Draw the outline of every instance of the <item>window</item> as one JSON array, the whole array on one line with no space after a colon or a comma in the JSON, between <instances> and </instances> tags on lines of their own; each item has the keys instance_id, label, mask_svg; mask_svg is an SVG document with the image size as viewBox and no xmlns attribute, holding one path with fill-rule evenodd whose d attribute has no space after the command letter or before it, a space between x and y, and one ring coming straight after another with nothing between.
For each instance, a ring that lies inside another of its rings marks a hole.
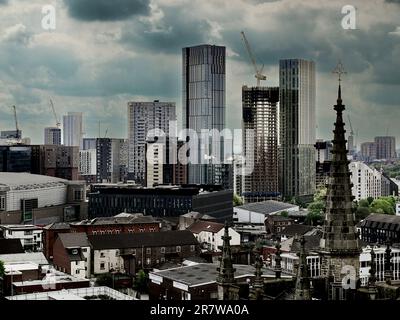
<instances>
[{"instance_id":1,"label":"window","mask_svg":"<svg viewBox=\"0 0 400 320\"><path fill-rule=\"evenodd\" d=\"M80 274L80 269L78 269L74 272L77 274Z\"/></svg>"},{"instance_id":2,"label":"window","mask_svg":"<svg viewBox=\"0 0 400 320\"><path fill-rule=\"evenodd\" d=\"M24 233L25 237L27 235L33 235L33 231L31 230L29 231L25 231Z\"/></svg>"},{"instance_id":3,"label":"window","mask_svg":"<svg viewBox=\"0 0 400 320\"><path fill-rule=\"evenodd\" d=\"M190 248L191 253L192 252L195 251L195 245L191 245Z\"/></svg>"},{"instance_id":4,"label":"window","mask_svg":"<svg viewBox=\"0 0 400 320\"><path fill-rule=\"evenodd\" d=\"M132 255L136 255L136 249L133 249L132 251Z\"/></svg>"},{"instance_id":5,"label":"window","mask_svg":"<svg viewBox=\"0 0 400 320\"><path fill-rule=\"evenodd\" d=\"M82 248L82 252L87 252L87 248Z\"/></svg>"},{"instance_id":6,"label":"window","mask_svg":"<svg viewBox=\"0 0 400 320\"><path fill-rule=\"evenodd\" d=\"M100 263L100 270L105 270L105 263Z\"/></svg>"},{"instance_id":7,"label":"window","mask_svg":"<svg viewBox=\"0 0 400 320\"><path fill-rule=\"evenodd\" d=\"M181 252L181 246L176 246L176 252Z\"/></svg>"},{"instance_id":8,"label":"window","mask_svg":"<svg viewBox=\"0 0 400 320\"><path fill-rule=\"evenodd\" d=\"M146 248L146 254L149 255L151 254L151 248Z\"/></svg>"},{"instance_id":9,"label":"window","mask_svg":"<svg viewBox=\"0 0 400 320\"><path fill-rule=\"evenodd\" d=\"M165 247L161 247L160 253L161 252L163 254L165 254Z\"/></svg>"},{"instance_id":10,"label":"window","mask_svg":"<svg viewBox=\"0 0 400 320\"><path fill-rule=\"evenodd\" d=\"M100 257L102 258L106 257L105 256L104 252L100 252Z\"/></svg>"},{"instance_id":11,"label":"window","mask_svg":"<svg viewBox=\"0 0 400 320\"><path fill-rule=\"evenodd\" d=\"M5 211L6 209L6 200L5 196L0 196L0 211Z\"/></svg>"}]
</instances>

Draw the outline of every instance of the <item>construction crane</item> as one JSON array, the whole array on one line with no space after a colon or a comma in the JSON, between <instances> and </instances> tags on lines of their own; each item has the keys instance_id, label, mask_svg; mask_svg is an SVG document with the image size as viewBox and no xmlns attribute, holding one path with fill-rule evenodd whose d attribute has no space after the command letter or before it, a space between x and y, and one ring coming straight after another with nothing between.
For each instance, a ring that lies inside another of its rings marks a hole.
<instances>
[{"instance_id":1,"label":"construction crane","mask_svg":"<svg viewBox=\"0 0 400 320\"><path fill-rule=\"evenodd\" d=\"M266 80L266 76L263 74L262 74L264 67L264 65L262 65L260 69L257 66L256 60L253 54L249 43L243 31L241 31L242 40L244 41L245 45L251 61L255 70L255 77L257 80L257 87L261 86L260 85L261 80Z\"/></svg>"},{"instance_id":2,"label":"construction crane","mask_svg":"<svg viewBox=\"0 0 400 320\"><path fill-rule=\"evenodd\" d=\"M19 140L21 139L20 134L18 123L17 113L15 104L13 107L12 105L13 110L15 123L16 133L16 139Z\"/></svg>"},{"instance_id":3,"label":"construction crane","mask_svg":"<svg viewBox=\"0 0 400 320\"><path fill-rule=\"evenodd\" d=\"M50 104L52 111L53 114L56 121L56 127L59 128L60 128L61 124L57 116L55 109L54 104L51 98L50 100Z\"/></svg>"}]
</instances>

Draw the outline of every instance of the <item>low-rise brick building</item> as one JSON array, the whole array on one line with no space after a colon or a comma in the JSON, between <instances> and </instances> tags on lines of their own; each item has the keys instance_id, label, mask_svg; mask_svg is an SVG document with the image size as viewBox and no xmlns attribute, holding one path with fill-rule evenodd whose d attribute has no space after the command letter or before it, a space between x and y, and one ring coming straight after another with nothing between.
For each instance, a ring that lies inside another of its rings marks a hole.
<instances>
[{"instance_id":1,"label":"low-rise brick building","mask_svg":"<svg viewBox=\"0 0 400 320\"><path fill-rule=\"evenodd\" d=\"M190 231L183 231L145 232L144 233L96 235L89 236L89 240L92 246L93 265L92 270L92 274L99 274L113 272L120 272L134 275L138 269L151 269L167 261L179 262L186 258L199 254L199 243Z\"/></svg>"}]
</instances>

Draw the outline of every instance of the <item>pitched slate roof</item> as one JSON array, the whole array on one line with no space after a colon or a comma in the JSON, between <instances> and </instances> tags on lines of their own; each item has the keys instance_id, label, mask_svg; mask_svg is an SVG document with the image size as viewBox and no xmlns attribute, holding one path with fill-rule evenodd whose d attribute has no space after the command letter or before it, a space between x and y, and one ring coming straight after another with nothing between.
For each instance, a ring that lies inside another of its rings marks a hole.
<instances>
[{"instance_id":1,"label":"pitched slate roof","mask_svg":"<svg viewBox=\"0 0 400 320\"><path fill-rule=\"evenodd\" d=\"M282 211L288 209L296 207L298 207L297 205L281 202L273 200L268 200L266 201L258 202L245 204L245 205L240 206L236 207L238 208L264 214L270 214L278 211Z\"/></svg>"},{"instance_id":2,"label":"pitched slate roof","mask_svg":"<svg viewBox=\"0 0 400 320\"><path fill-rule=\"evenodd\" d=\"M173 231L151 232L119 234L93 235L88 236L90 242L94 250L115 249L123 249L145 247L161 247L187 245L196 245L198 242L192 233L186 229L181 231Z\"/></svg>"},{"instance_id":3,"label":"pitched slate roof","mask_svg":"<svg viewBox=\"0 0 400 320\"><path fill-rule=\"evenodd\" d=\"M50 230L68 230L70 229L70 225L69 223L61 222L56 222L52 223L43 227L43 229Z\"/></svg>"},{"instance_id":4,"label":"pitched slate roof","mask_svg":"<svg viewBox=\"0 0 400 320\"><path fill-rule=\"evenodd\" d=\"M398 232L399 230L400 232L400 216L381 214L371 214L361 222L361 227L364 227L381 229Z\"/></svg>"},{"instance_id":5,"label":"pitched slate roof","mask_svg":"<svg viewBox=\"0 0 400 320\"><path fill-rule=\"evenodd\" d=\"M296 224L291 224L293 225L289 225L282 230L282 231L278 234L287 236L289 237L294 236L296 235L301 236L314 229L315 227L310 226L306 225Z\"/></svg>"},{"instance_id":6,"label":"pitched slate roof","mask_svg":"<svg viewBox=\"0 0 400 320\"><path fill-rule=\"evenodd\" d=\"M187 229L193 233L197 234L203 231L214 233L216 233L220 231L220 230L224 228L224 224L220 223L211 222L205 221L197 221L190 225Z\"/></svg>"},{"instance_id":7,"label":"pitched slate roof","mask_svg":"<svg viewBox=\"0 0 400 320\"><path fill-rule=\"evenodd\" d=\"M25 252L19 239L4 239L0 238L0 255L3 254L10 254L23 253Z\"/></svg>"},{"instance_id":8,"label":"pitched slate roof","mask_svg":"<svg viewBox=\"0 0 400 320\"><path fill-rule=\"evenodd\" d=\"M89 247L90 243L86 234L87 233L60 233L62 234L58 234L58 236L64 247L65 248L87 247Z\"/></svg>"}]
</instances>

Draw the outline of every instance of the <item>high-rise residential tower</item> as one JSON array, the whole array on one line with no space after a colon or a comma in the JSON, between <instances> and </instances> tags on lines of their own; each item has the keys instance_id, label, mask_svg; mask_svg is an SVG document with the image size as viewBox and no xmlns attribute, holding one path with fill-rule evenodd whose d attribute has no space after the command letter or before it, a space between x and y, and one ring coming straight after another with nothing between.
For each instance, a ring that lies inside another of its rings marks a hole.
<instances>
[{"instance_id":1,"label":"high-rise residential tower","mask_svg":"<svg viewBox=\"0 0 400 320\"><path fill-rule=\"evenodd\" d=\"M308 199L315 193L316 176L315 150L314 146L316 141L316 93L315 62L299 59L280 60L280 96L279 100L280 108L280 181L280 188L284 198L289 199L293 197Z\"/></svg>"},{"instance_id":2,"label":"high-rise residential tower","mask_svg":"<svg viewBox=\"0 0 400 320\"><path fill-rule=\"evenodd\" d=\"M243 182L243 195L245 202L253 202L262 201L279 196L278 175L278 112L279 88L259 87L252 87L242 86L242 117L243 139L243 155L250 156L253 163L253 169L251 173L242 176Z\"/></svg>"},{"instance_id":3,"label":"high-rise residential tower","mask_svg":"<svg viewBox=\"0 0 400 320\"><path fill-rule=\"evenodd\" d=\"M63 144L66 146L78 146L82 149L83 129L83 116L82 112L69 112L67 115L63 116Z\"/></svg>"},{"instance_id":4,"label":"high-rise residential tower","mask_svg":"<svg viewBox=\"0 0 400 320\"><path fill-rule=\"evenodd\" d=\"M47 145L61 145L61 129L56 127L46 127L44 130L44 144Z\"/></svg>"},{"instance_id":5,"label":"high-rise residential tower","mask_svg":"<svg viewBox=\"0 0 400 320\"><path fill-rule=\"evenodd\" d=\"M396 159L396 144L395 137L393 136L377 136L379 137L375 137L376 159L384 159L389 160Z\"/></svg>"},{"instance_id":6,"label":"high-rise residential tower","mask_svg":"<svg viewBox=\"0 0 400 320\"><path fill-rule=\"evenodd\" d=\"M182 49L182 60L183 70L182 74L183 86L183 99L182 103L183 107L183 129L192 129L200 136L202 130L211 130L215 129L221 132L225 127L225 64L226 48L222 46L208 45L198 45L200 46L187 47ZM224 146L223 140L215 136L209 136L210 141L203 144L199 143L197 150L190 151L196 153L196 163L189 164L188 169L188 182L196 184L219 184L232 188L228 184L233 184L232 179L224 180L224 177L231 175L231 167L223 164Z\"/></svg>"},{"instance_id":7,"label":"high-rise residential tower","mask_svg":"<svg viewBox=\"0 0 400 320\"><path fill-rule=\"evenodd\" d=\"M159 129L161 130L167 135L177 135L176 128L176 107L174 102L161 102L157 100L153 102L128 102L128 141L129 145L128 166L128 178L140 184L145 184L146 164L146 146L149 130Z\"/></svg>"}]
</instances>

